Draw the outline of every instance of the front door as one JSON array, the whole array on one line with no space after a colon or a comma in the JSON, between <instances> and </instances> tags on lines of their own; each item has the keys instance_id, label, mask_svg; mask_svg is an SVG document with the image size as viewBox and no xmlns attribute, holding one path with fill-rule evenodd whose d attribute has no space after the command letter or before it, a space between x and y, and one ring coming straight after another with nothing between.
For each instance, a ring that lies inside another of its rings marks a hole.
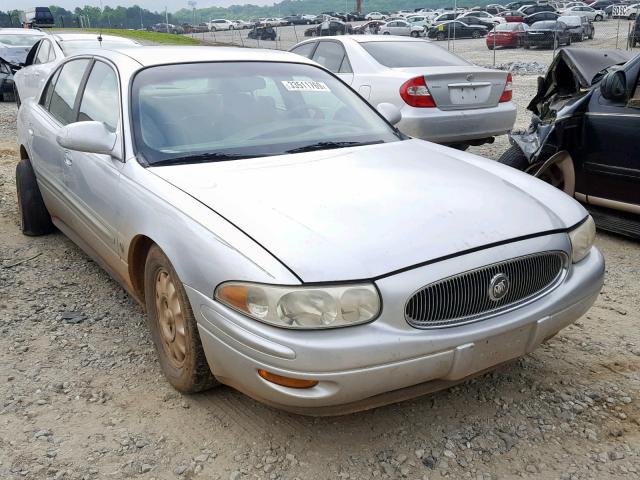
<instances>
[{"instance_id":1,"label":"front door","mask_svg":"<svg viewBox=\"0 0 640 480\"><path fill-rule=\"evenodd\" d=\"M80 224L78 233L85 237L92 237L91 245L100 250L96 252L110 264L118 259L117 237L116 232L117 220L121 213L122 199L118 196L120 172L124 162L105 155L73 151L68 151L66 155L64 166L67 191ZM120 127L120 108L118 78L113 68L104 62L96 61L93 65L78 102L77 121L98 121L104 123L109 131L118 132Z\"/></svg>"},{"instance_id":2,"label":"front door","mask_svg":"<svg viewBox=\"0 0 640 480\"><path fill-rule=\"evenodd\" d=\"M585 121L585 137L586 141L584 169L586 174L589 203L603 204L602 199L612 201L609 207L633 211L630 205L640 206L640 157L637 146L637 136L640 131L640 82L638 76L640 68L640 57L626 69L626 78L628 83L632 83L630 99L626 102L610 101L601 96L600 88L596 90L591 98L588 112Z\"/></svg>"}]
</instances>

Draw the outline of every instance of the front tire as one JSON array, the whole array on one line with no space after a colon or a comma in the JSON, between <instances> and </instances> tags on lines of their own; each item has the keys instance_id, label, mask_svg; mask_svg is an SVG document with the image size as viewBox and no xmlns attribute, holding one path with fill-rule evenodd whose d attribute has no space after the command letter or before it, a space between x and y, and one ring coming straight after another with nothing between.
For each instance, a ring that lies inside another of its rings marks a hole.
<instances>
[{"instance_id":1,"label":"front tire","mask_svg":"<svg viewBox=\"0 0 640 480\"><path fill-rule=\"evenodd\" d=\"M170 384L177 390L184 393L196 393L210 388L218 384L213 376L207 363L192 309L182 283L168 258L157 245L153 245L147 256L144 275L144 285L147 320L162 370Z\"/></svg>"},{"instance_id":2,"label":"front tire","mask_svg":"<svg viewBox=\"0 0 640 480\"><path fill-rule=\"evenodd\" d=\"M412 31L410 34L410 36L415 38L419 37L419 33L416 31Z\"/></svg>"},{"instance_id":3,"label":"front tire","mask_svg":"<svg viewBox=\"0 0 640 480\"><path fill-rule=\"evenodd\" d=\"M43 201L33 168L29 159L21 159L16 166L16 185L21 226L22 233L29 236L38 236L47 234L52 232L54 228L50 215Z\"/></svg>"},{"instance_id":4,"label":"front tire","mask_svg":"<svg viewBox=\"0 0 640 480\"><path fill-rule=\"evenodd\" d=\"M594 20L597 21L603 21L603 17L600 15L596 15Z\"/></svg>"},{"instance_id":5,"label":"front tire","mask_svg":"<svg viewBox=\"0 0 640 480\"><path fill-rule=\"evenodd\" d=\"M513 144L509 149L504 152L499 159L498 162L516 169L521 171L525 171L529 166L529 162L525 155L519 147Z\"/></svg>"},{"instance_id":6,"label":"front tire","mask_svg":"<svg viewBox=\"0 0 640 480\"><path fill-rule=\"evenodd\" d=\"M481 37L480 32L479 32L475 30L472 33L472 38L476 39Z\"/></svg>"}]
</instances>

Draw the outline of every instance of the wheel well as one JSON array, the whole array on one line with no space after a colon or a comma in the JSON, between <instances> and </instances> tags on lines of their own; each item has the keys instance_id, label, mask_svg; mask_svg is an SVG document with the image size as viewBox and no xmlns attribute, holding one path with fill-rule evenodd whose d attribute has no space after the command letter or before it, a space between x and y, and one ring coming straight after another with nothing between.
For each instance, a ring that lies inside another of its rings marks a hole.
<instances>
[{"instance_id":1,"label":"wheel well","mask_svg":"<svg viewBox=\"0 0 640 480\"><path fill-rule=\"evenodd\" d=\"M144 279L144 274L146 259L150 248L155 242L145 235L137 235L131 242L128 252L128 268L131 284L133 288L133 292L136 296L138 301L144 306L145 304Z\"/></svg>"},{"instance_id":2,"label":"wheel well","mask_svg":"<svg viewBox=\"0 0 640 480\"><path fill-rule=\"evenodd\" d=\"M20 159L29 159L29 156L24 146L22 145L20 145L20 150L19 148L20 155Z\"/></svg>"}]
</instances>

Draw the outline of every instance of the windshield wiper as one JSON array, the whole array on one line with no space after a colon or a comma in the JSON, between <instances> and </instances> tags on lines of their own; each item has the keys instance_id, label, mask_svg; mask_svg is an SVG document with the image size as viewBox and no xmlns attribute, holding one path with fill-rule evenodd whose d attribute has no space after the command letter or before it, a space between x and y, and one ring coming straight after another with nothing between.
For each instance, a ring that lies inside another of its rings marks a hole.
<instances>
[{"instance_id":1,"label":"windshield wiper","mask_svg":"<svg viewBox=\"0 0 640 480\"><path fill-rule=\"evenodd\" d=\"M203 154L198 154L165 159L150 163L149 166L162 166L177 165L192 164L212 162L243 159L260 157L261 155L234 154L216 153L205 153Z\"/></svg>"},{"instance_id":2,"label":"windshield wiper","mask_svg":"<svg viewBox=\"0 0 640 480\"><path fill-rule=\"evenodd\" d=\"M365 142L345 141L341 142L325 141L319 142L296 148L285 151L285 153L300 153L321 150L329 149L333 149L356 146L360 146L383 143L385 142L378 140L377 141Z\"/></svg>"}]
</instances>

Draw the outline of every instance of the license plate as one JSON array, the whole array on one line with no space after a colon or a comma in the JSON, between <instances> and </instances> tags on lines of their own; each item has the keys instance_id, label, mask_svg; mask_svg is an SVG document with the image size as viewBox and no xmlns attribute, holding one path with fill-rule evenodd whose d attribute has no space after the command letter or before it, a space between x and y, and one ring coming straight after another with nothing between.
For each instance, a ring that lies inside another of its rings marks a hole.
<instances>
[{"instance_id":1,"label":"license plate","mask_svg":"<svg viewBox=\"0 0 640 480\"><path fill-rule=\"evenodd\" d=\"M486 87L452 87L450 90L450 95L451 103L455 105L465 105L482 103L486 98L487 94Z\"/></svg>"}]
</instances>

